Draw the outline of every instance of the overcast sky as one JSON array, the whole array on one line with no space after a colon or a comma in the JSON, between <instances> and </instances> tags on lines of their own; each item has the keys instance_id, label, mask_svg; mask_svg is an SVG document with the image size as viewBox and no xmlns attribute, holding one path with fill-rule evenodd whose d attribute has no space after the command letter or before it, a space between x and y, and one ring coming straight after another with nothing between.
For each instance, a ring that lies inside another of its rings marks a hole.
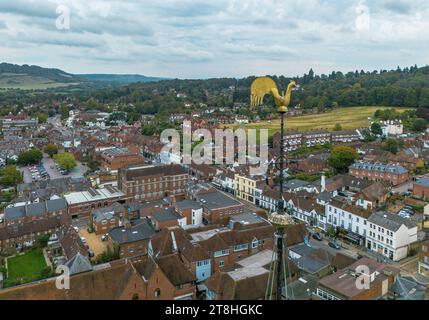
<instances>
[{"instance_id":1,"label":"overcast sky","mask_svg":"<svg viewBox=\"0 0 429 320\"><path fill-rule=\"evenodd\" d=\"M250 75L281 74L289 76L300 75L312 68L319 74L335 70L346 71L361 69L369 70L429 64L429 0L421 0L194 0L0 0L0 61L21 64L36 64L45 67L56 67L72 73L138 73L147 75L186 78L231 77L242 77ZM64 8L58 5L65 5L70 10L70 29L58 29L56 25L66 26L67 19L58 19Z\"/></svg>"}]
</instances>

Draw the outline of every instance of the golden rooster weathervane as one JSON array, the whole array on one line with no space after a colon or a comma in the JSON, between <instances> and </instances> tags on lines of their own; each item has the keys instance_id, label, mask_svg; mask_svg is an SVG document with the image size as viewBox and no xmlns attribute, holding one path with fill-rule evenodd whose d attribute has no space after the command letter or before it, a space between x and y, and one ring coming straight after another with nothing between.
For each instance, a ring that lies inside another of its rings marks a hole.
<instances>
[{"instance_id":1,"label":"golden rooster weathervane","mask_svg":"<svg viewBox=\"0 0 429 320\"><path fill-rule=\"evenodd\" d=\"M262 105L264 97L268 94L272 95L275 101L279 113L286 113L289 105L291 101L291 94L293 90L298 87L295 81L290 82L286 91L283 95L280 95L277 85L274 80L269 77L259 77L253 81L251 87L250 108L253 109L254 107Z\"/></svg>"}]
</instances>

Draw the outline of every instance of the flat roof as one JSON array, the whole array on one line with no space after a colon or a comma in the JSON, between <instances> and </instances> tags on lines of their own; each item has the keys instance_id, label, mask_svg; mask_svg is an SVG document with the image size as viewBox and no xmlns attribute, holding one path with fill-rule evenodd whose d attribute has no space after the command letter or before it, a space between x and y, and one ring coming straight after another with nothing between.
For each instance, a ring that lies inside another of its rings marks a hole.
<instances>
[{"instance_id":1,"label":"flat roof","mask_svg":"<svg viewBox=\"0 0 429 320\"><path fill-rule=\"evenodd\" d=\"M235 206L242 205L242 203L235 199L219 191L216 191L212 192L199 194L196 196L197 198L203 206L211 210L212 209L224 208L229 207Z\"/></svg>"},{"instance_id":2,"label":"flat roof","mask_svg":"<svg viewBox=\"0 0 429 320\"><path fill-rule=\"evenodd\" d=\"M271 261L273 257L273 251L271 250L265 250L258 253L243 259L237 262L237 264L245 268L249 268L262 267L268 265ZM275 259L275 254L274 257Z\"/></svg>"},{"instance_id":3,"label":"flat roof","mask_svg":"<svg viewBox=\"0 0 429 320\"><path fill-rule=\"evenodd\" d=\"M69 205L88 202L114 198L120 197L126 195L116 187L110 186L109 185L105 187L100 189L90 189L86 191L78 192L74 192L64 195L64 197Z\"/></svg>"},{"instance_id":4,"label":"flat roof","mask_svg":"<svg viewBox=\"0 0 429 320\"><path fill-rule=\"evenodd\" d=\"M228 275L235 281L243 280L245 279L254 277L269 273L270 272L266 269L261 267L253 267L249 268L243 268L237 269L233 271L228 272Z\"/></svg>"}]
</instances>

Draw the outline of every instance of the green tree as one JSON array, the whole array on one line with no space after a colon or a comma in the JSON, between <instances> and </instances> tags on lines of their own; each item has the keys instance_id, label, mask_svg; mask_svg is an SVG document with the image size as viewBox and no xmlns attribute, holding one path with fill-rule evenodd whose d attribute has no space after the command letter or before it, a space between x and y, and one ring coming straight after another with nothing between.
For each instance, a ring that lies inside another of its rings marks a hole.
<instances>
[{"instance_id":1,"label":"green tree","mask_svg":"<svg viewBox=\"0 0 429 320\"><path fill-rule=\"evenodd\" d=\"M329 226L327 230L327 235L332 238L335 238L337 234L337 233L336 229L332 226Z\"/></svg>"},{"instance_id":2,"label":"green tree","mask_svg":"<svg viewBox=\"0 0 429 320\"><path fill-rule=\"evenodd\" d=\"M60 167L68 171L69 171L76 167L77 165L77 163L73 154L65 152L65 153L58 154L54 155L54 158Z\"/></svg>"},{"instance_id":3,"label":"green tree","mask_svg":"<svg viewBox=\"0 0 429 320\"><path fill-rule=\"evenodd\" d=\"M348 167L354 163L358 159L358 155L355 149L351 147L347 146L337 146L333 148L330 158L328 160L329 165L338 173L345 173L348 171Z\"/></svg>"},{"instance_id":4,"label":"green tree","mask_svg":"<svg viewBox=\"0 0 429 320\"><path fill-rule=\"evenodd\" d=\"M375 138L368 129L364 129L362 132L363 137L365 142L370 142L375 141Z\"/></svg>"},{"instance_id":5,"label":"green tree","mask_svg":"<svg viewBox=\"0 0 429 320\"><path fill-rule=\"evenodd\" d=\"M47 114L43 113L39 113L38 116L39 123L46 123L48 118Z\"/></svg>"},{"instance_id":6,"label":"green tree","mask_svg":"<svg viewBox=\"0 0 429 320\"><path fill-rule=\"evenodd\" d=\"M399 140L391 139L387 139L382 148L385 150L390 152L394 154L397 154L398 150L399 152L400 145L398 141Z\"/></svg>"},{"instance_id":7,"label":"green tree","mask_svg":"<svg viewBox=\"0 0 429 320\"><path fill-rule=\"evenodd\" d=\"M4 168L0 170L0 183L4 186L9 187L19 185L17 184L22 183L23 179L22 174L19 170L17 170L16 166L10 165L9 165Z\"/></svg>"},{"instance_id":8,"label":"green tree","mask_svg":"<svg viewBox=\"0 0 429 320\"><path fill-rule=\"evenodd\" d=\"M376 122L374 122L371 126L371 132L375 135L382 135L383 133L382 129L380 124Z\"/></svg>"},{"instance_id":9,"label":"green tree","mask_svg":"<svg viewBox=\"0 0 429 320\"><path fill-rule=\"evenodd\" d=\"M44 152L50 156L51 158L56 154L58 153L58 146L54 144L49 144L44 148Z\"/></svg>"},{"instance_id":10,"label":"green tree","mask_svg":"<svg viewBox=\"0 0 429 320\"><path fill-rule=\"evenodd\" d=\"M32 165L40 163L40 162L43 158L43 153L38 149L35 148L21 153L18 157L17 163L21 165Z\"/></svg>"},{"instance_id":11,"label":"green tree","mask_svg":"<svg viewBox=\"0 0 429 320\"><path fill-rule=\"evenodd\" d=\"M342 125L338 123L336 124L335 125L333 129L335 131L341 131L342 129Z\"/></svg>"},{"instance_id":12,"label":"green tree","mask_svg":"<svg viewBox=\"0 0 429 320\"><path fill-rule=\"evenodd\" d=\"M417 118L413 120L412 125L413 130L417 132L421 132L426 130L428 123L429 122L425 119L421 118Z\"/></svg>"},{"instance_id":13,"label":"green tree","mask_svg":"<svg viewBox=\"0 0 429 320\"><path fill-rule=\"evenodd\" d=\"M59 112L61 116L61 119L64 120L68 118L69 116L69 112L70 110L68 106L64 105L63 105L59 108Z\"/></svg>"},{"instance_id":14,"label":"green tree","mask_svg":"<svg viewBox=\"0 0 429 320\"><path fill-rule=\"evenodd\" d=\"M99 169L99 165L100 165L98 161L96 160L91 159L88 163L88 167L91 171L95 171Z\"/></svg>"},{"instance_id":15,"label":"green tree","mask_svg":"<svg viewBox=\"0 0 429 320\"><path fill-rule=\"evenodd\" d=\"M43 248L47 247L50 235L48 234L40 234L36 239L36 246L40 248Z\"/></svg>"}]
</instances>

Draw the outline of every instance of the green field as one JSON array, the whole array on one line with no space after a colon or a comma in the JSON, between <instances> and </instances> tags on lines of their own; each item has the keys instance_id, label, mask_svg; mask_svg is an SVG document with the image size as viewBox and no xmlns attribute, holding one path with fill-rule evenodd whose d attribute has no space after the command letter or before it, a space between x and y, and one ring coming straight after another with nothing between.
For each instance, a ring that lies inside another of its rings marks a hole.
<instances>
[{"instance_id":1,"label":"green field","mask_svg":"<svg viewBox=\"0 0 429 320\"><path fill-rule=\"evenodd\" d=\"M305 131L319 129L323 129L332 130L336 124L340 124L344 130L355 129L369 126L369 117L373 117L376 110L381 109L395 109L400 112L403 112L411 108L376 107L349 107L347 108L341 108L325 113L314 115L309 115L287 118L286 121L286 130L293 131ZM271 135L280 129L280 120L274 120L272 121L266 121L247 124L249 125L226 125L225 127L236 129L236 128L243 127L249 129L258 129L262 128L269 129Z\"/></svg>"},{"instance_id":2,"label":"green field","mask_svg":"<svg viewBox=\"0 0 429 320\"><path fill-rule=\"evenodd\" d=\"M0 75L0 89L12 89L35 90L40 90L52 88L66 87L67 86L74 85L77 83L62 83L53 81L42 77L36 76L32 76L24 74L16 74L4 73Z\"/></svg>"},{"instance_id":3,"label":"green field","mask_svg":"<svg viewBox=\"0 0 429 320\"><path fill-rule=\"evenodd\" d=\"M16 256L8 259L8 272L7 283L5 280L5 284L24 283L34 281L40 279L42 270L47 266L45 259L43 255L42 249L39 248L26 251L25 254Z\"/></svg>"}]
</instances>

